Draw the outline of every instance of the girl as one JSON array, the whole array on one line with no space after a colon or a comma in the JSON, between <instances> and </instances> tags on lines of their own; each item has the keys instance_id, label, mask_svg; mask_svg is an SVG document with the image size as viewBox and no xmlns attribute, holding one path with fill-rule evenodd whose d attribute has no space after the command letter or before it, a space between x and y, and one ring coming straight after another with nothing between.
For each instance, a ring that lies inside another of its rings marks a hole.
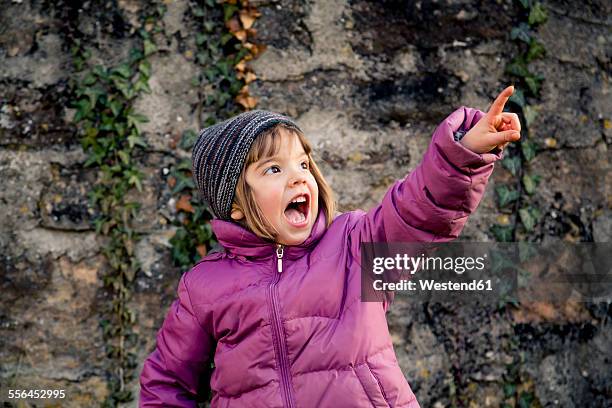
<instances>
[{"instance_id":1,"label":"girl","mask_svg":"<svg viewBox=\"0 0 612 408\"><path fill-rule=\"evenodd\" d=\"M420 407L397 362L386 322L387 302L360 302L360 242L444 242L456 239L468 218L478 205L495 162L503 157L503 147L520 138L520 122L515 114L501 112L514 89L510 85L496 99L487 113L462 106L439 124L421 163L405 178L394 183L379 205L367 212L353 211L333 217L335 208L332 192L311 156L311 147L293 120L272 112L250 111L203 130L193 148L193 172L197 188L215 214L211 224L224 252L210 253L179 279L178 299L173 303L157 336L157 347L145 362L141 375L140 406L193 406L212 389L212 407Z\"/></svg>"}]
</instances>

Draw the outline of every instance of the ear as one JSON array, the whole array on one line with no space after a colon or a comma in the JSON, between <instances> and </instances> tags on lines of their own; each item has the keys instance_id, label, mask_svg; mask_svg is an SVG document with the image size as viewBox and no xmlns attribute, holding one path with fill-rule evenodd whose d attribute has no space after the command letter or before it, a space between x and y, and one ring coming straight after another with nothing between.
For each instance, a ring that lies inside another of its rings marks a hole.
<instances>
[{"instance_id":1,"label":"ear","mask_svg":"<svg viewBox=\"0 0 612 408\"><path fill-rule=\"evenodd\" d=\"M241 210L237 209L233 209L231 213L231 217L232 219L237 221L240 220L244 218L244 214Z\"/></svg>"}]
</instances>

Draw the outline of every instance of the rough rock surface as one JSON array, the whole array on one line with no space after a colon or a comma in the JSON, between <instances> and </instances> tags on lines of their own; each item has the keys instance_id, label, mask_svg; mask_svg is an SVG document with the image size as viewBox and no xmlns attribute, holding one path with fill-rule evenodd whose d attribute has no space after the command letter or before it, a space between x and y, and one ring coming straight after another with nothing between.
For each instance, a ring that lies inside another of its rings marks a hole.
<instances>
[{"instance_id":1,"label":"rough rock surface","mask_svg":"<svg viewBox=\"0 0 612 408\"><path fill-rule=\"evenodd\" d=\"M402 177L419 163L436 125L461 104L483 110L509 80L503 69L517 49L508 37L520 6L508 0L483 3L473 1L253 0L262 13L254 27L268 50L251 64L259 79L249 87L260 108L280 111L295 117L312 143L321 168L336 193L341 211L374 206L393 180ZM61 21L79 10L59 11L46 2L6 1L0 14L0 172L0 255L0 383L17 388L65 389L70 398L65 406L92 406L106 397L109 363L105 358L99 311L109 299L100 282L107 266L100 250L104 243L91 227L87 194L97 177L83 167L86 158L79 146L67 98L72 63ZM513 382L533 392L542 406L610 406L612 402L612 310L609 305L581 304L549 314L547 305L534 305L517 312L467 307L456 310L450 305L415 304L398 301L388 315L398 360L423 407L468 406L501 406L506 385ZM532 66L545 77L536 119L529 130L541 148L532 169L543 177L535 197L545 217L530 238L550 237L599 242L610 242L612 218L610 157L612 102L609 79L612 47L610 3L605 1L575 2L544 1L550 19L537 32L548 54ZM143 192L132 197L143 204L135 228L145 236L135 249L143 266L131 304L138 316L136 328L140 344L140 362L154 346L154 336L174 295L180 271L171 265L169 248L174 210L164 171L190 155L174 147L173 141L186 129L196 129L198 93L189 84L199 69L183 52L192 37L184 0L170 1L164 20L166 41L152 58L151 94L142 95L135 107L151 120L142 127L150 149L140 161L145 176ZM126 57L143 3L119 1L116 9L91 7L77 19L79 30L95 39L93 59L111 65ZM514 178L498 164L482 202L459 238L468 241L492 241L488 228L499 214L493 188ZM552 148L543 143L545 137L557 140ZM137 381L128 386L137 391Z\"/></svg>"}]
</instances>

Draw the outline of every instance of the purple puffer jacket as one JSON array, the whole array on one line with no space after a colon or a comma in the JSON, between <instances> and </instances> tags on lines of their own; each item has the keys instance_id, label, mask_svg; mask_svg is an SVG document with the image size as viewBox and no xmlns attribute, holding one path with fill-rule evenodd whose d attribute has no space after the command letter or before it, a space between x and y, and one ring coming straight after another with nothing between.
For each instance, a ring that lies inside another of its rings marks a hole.
<instances>
[{"instance_id":1,"label":"purple puffer jacket","mask_svg":"<svg viewBox=\"0 0 612 408\"><path fill-rule=\"evenodd\" d=\"M379 205L366 212L353 211L337 216L329 228L325 228L324 212L320 212L309 238L299 246L277 247L232 222L212 220L212 228L226 252L209 254L180 278L177 300L173 303L157 336L157 347L145 362L141 375L140 406L195 406L196 397L210 386L213 392L212 407L420 407L397 362L386 322L387 303L360 302L360 241L411 241L444 242L455 239L480 201L495 162L503 157L503 152L476 154L454 140L452 135L461 128L468 130L484 115L482 111L461 107L444 120L437 128L422 161L408 176L392 185ZM207 371L213 358L215 367L209 381Z\"/></svg>"}]
</instances>

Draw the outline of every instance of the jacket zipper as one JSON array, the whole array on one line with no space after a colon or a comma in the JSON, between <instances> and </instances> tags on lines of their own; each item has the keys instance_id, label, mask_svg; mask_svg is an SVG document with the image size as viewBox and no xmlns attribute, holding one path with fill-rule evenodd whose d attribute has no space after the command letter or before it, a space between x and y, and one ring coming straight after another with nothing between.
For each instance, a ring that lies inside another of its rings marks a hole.
<instances>
[{"instance_id":1,"label":"jacket zipper","mask_svg":"<svg viewBox=\"0 0 612 408\"><path fill-rule=\"evenodd\" d=\"M295 406L293 400L292 387L290 377L290 370L283 328L280 318L280 308L278 302L278 290L276 286L283 271L282 261L284 249L283 245L278 244L276 249L277 261L277 272L272 282L269 287L269 295L271 300L273 337L275 341L275 349L277 352L281 376L281 388L285 406L290 408Z\"/></svg>"}]
</instances>

